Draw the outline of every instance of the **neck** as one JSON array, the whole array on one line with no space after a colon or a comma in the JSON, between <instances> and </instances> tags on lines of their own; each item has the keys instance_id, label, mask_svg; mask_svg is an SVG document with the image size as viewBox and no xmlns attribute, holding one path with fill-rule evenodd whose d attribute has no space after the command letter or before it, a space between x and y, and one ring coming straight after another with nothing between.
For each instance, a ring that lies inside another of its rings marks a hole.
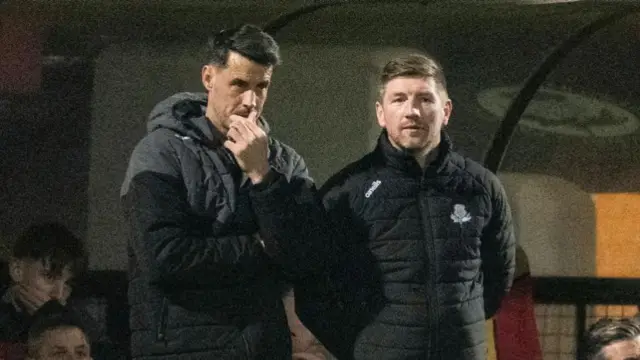
<instances>
[{"instance_id":1,"label":"neck","mask_svg":"<svg viewBox=\"0 0 640 360\"><path fill-rule=\"evenodd\" d=\"M422 169L424 169L437 158L438 154L438 148L437 144L434 146L429 146L414 155L415 160L416 160Z\"/></svg>"},{"instance_id":2,"label":"neck","mask_svg":"<svg viewBox=\"0 0 640 360\"><path fill-rule=\"evenodd\" d=\"M205 114L206 118L211 124L215 128L223 135L226 136L228 129L224 128L222 125L221 121L219 121L219 118L212 109L207 109Z\"/></svg>"}]
</instances>

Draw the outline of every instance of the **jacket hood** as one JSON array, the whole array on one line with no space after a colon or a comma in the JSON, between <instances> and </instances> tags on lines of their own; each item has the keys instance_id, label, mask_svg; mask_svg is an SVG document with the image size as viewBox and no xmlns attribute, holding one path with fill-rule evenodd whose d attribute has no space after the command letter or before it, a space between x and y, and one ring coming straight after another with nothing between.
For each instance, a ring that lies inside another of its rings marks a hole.
<instances>
[{"instance_id":1,"label":"jacket hood","mask_svg":"<svg viewBox=\"0 0 640 360\"><path fill-rule=\"evenodd\" d=\"M158 103L151 112L148 119L147 130L149 133L161 128L169 129L183 136L187 136L205 143L214 141L218 138L225 137L206 119L207 93L201 93L181 92L173 95ZM258 118L258 122L265 132L269 133L269 125L262 116Z\"/></svg>"}]
</instances>

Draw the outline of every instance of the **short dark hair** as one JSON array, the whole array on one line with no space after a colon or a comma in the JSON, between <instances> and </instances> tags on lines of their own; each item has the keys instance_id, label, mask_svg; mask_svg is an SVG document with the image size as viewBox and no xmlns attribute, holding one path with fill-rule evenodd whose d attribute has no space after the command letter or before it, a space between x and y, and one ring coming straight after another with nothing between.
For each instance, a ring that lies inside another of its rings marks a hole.
<instances>
[{"instance_id":1,"label":"short dark hair","mask_svg":"<svg viewBox=\"0 0 640 360\"><path fill-rule=\"evenodd\" d=\"M388 82L399 77L414 77L427 78L432 77L443 92L447 93L447 87L446 80L442 66L432 55L414 53L395 58L387 63L382 70L379 81L380 85L380 95L384 94L384 89Z\"/></svg>"},{"instance_id":2,"label":"short dark hair","mask_svg":"<svg viewBox=\"0 0 640 360\"><path fill-rule=\"evenodd\" d=\"M592 325L589 329L584 339L585 353L585 360L604 360L601 353L602 349L609 345L619 341L631 340L640 336L640 318L635 317L631 318L619 318L621 319L605 318L601 319Z\"/></svg>"},{"instance_id":3,"label":"short dark hair","mask_svg":"<svg viewBox=\"0 0 640 360\"><path fill-rule=\"evenodd\" d=\"M89 339L79 315L67 307L54 300L44 304L36 313L28 332L27 347L28 355L33 358L37 358L37 353L41 345L42 336L48 331L64 328L77 328L82 331L89 342Z\"/></svg>"},{"instance_id":4,"label":"short dark hair","mask_svg":"<svg viewBox=\"0 0 640 360\"><path fill-rule=\"evenodd\" d=\"M255 25L246 24L236 28L232 28L223 30L210 38L208 44L208 63L222 67L227 65L228 56L230 51L234 51L247 58L259 64L266 66L276 66L280 64L280 53L278 44L271 36Z\"/></svg>"},{"instance_id":5,"label":"short dark hair","mask_svg":"<svg viewBox=\"0 0 640 360\"><path fill-rule=\"evenodd\" d=\"M36 224L29 227L24 231L14 244L12 256L17 259L21 259L42 260L52 276L58 276L62 274L63 269L69 266L72 273L79 274L85 270L87 261L87 255L83 241L77 237L67 228L61 224L53 222Z\"/></svg>"}]
</instances>

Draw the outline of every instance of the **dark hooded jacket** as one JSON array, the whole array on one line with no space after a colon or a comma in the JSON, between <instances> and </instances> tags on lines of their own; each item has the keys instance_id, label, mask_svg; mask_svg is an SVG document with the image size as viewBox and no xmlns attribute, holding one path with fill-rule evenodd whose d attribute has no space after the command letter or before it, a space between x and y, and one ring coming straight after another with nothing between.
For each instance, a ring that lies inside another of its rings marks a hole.
<instances>
[{"instance_id":1,"label":"dark hooded jacket","mask_svg":"<svg viewBox=\"0 0 640 360\"><path fill-rule=\"evenodd\" d=\"M300 241L288 235L284 222L290 222L297 210L309 197L307 193L312 186L304 160L291 148L269 136L269 161L272 170L269 180L254 186L243 174L229 151L223 147L224 138L205 117L206 94L179 93L158 104L151 113L147 134L134 149L121 191L122 204L130 232L129 252L130 262L129 294L132 356L137 359L286 359L291 357L291 344L282 298L284 287L284 268L294 273L296 257L289 252L292 242ZM260 125L268 132L267 122L260 118Z\"/></svg>"}]
</instances>

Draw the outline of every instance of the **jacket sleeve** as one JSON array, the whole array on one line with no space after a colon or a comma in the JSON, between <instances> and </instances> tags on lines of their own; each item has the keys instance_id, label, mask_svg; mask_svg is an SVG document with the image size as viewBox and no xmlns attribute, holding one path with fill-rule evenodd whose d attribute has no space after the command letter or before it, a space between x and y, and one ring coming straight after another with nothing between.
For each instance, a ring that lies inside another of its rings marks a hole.
<instances>
[{"instance_id":1,"label":"jacket sleeve","mask_svg":"<svg viewBox=\"0 0 640 360\"><path fill-rule=\"evenodd\" d=\"M122 203L125 217L129 226L131 242L130 246L140 271L148 274L151 283L159 285L171 285L178 284L190 286L206 284L220 284L238 282L244 276L249 276L256 272L261 259L266 259L262 248L254 234L214 234L214 215L203 217L193 213L187 199L187 191L177 154L166 137L160 141L148 141L148 136L134 150L122 190Z\"/></svg>"},{"instance_id":2,"label":"jacket sleeve","mask_svg":"<svg viewBox=\"0 0 640 360\"><path fill-rule=\"evenodd\" d=\"M340 359L352 359L356 339L361 332L380 312L386 304L382 281L382 274L376 258L369 247L367 228L361 218L357 215L364 191L359 187L360 181L353 178L357 170L349 166L328 181L320 191L329 221L336 229L332 267L319 276L319 280L313 285L303 283L302 290L296 287L296 307L300 303L299 317L330 352Z\"/></svg>"},{"instance_id":3,"label":"jacket sleeve","mask_svg":"<svg viewBox=\"0 0 640 360\"><path fill-rule=\"evenodd\" d=\"M302 157L294 153L293 169L290 177L273 169L269 180L252 187L251 195L253 207L260 230L260 234L267 249L277 249L274 252L279 263L283 264L285 271L296 276L322 271L333 250L333 245L335 241L335 233L329 222L313 181L309 175L307 167Z\"/></svg>"},{"instance_id":4,"label":"jacket sleeve","mask_svg":"<svg viewBox=\"0 0 640 360\"><path fill-rule=\"evenodd\" d=\"M513 280L515 268L515 256L516 242L511 212L507 197L503 187L495 175L491 174L491 178L488 185L491 199L492 212L488 225L483 231L481 248L482 260L482 269L484 277L484 293L485 315L487 319L493 317L498 309L502 300L510 290Z\"/></svg>"}]
</instances>

